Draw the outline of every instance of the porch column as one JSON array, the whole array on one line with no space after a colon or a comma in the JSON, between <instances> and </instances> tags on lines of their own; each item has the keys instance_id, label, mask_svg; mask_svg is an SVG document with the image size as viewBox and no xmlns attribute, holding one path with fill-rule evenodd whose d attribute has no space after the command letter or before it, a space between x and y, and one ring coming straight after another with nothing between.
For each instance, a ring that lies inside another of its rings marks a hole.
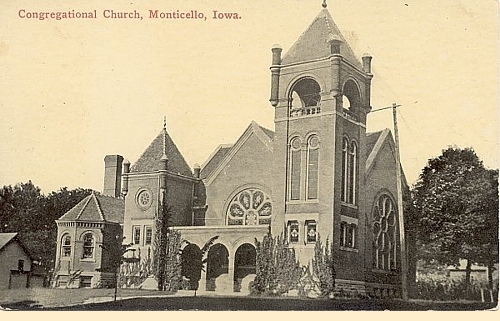
<instances>
[{"instance_id":1,"label":"porch column","mask_svg":"<svg viewBox=\"0 0 500 321\"><path fill-rule=\"evenodd\" d=\"M229 254L228 261L228 274L231 286L229 293L230 292L234 292L234 271L234 263L235 255L233 251L232 250Z\"/></svg>"},{"instance_id":2,"label":"porch column","mask_svg":"<svg viewBox=\"0 0 500 321\"><path fill-rule=\"evenodd\" d=\"M198 287L198 290L205 291L207 290L207 277L208 265L208 261L205 267L205 271L202 270L201 272L201 276Z\"/></svg>"}]
</instances>

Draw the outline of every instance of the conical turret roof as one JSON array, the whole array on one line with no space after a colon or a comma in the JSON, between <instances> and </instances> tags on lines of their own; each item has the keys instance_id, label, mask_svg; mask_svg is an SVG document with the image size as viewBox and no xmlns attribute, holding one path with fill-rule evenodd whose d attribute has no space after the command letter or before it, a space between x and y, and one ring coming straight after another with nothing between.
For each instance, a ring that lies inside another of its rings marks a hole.
<instances>
[{"instance_id":1,"label":"conical turret roof","mask_svg":"<svg viewBox=\"0 0 500 321\"><path fill-rule=\"evenodd\" d=\"M327 57L331 55L329 40L333 38L337 38L341 41L340 48L340 53L344 59L360 69L362 69L362 65L350 47L337 26L334 22L328 10L324 7L309 26L284 56L282 60L283 65L313 60Z\"/></svg>"}]
</instances>

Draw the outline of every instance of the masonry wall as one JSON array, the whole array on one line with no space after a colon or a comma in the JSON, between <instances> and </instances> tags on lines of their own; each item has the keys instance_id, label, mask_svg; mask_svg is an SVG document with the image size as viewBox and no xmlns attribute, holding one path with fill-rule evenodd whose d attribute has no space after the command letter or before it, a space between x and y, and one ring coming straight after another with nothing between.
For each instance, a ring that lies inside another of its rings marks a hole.
<instances>
[{"instance_id":1,"label":"masonry wall","mask_svg":"<svg viewBox=\"0 0 500 321\"><path fill-rule=\"evenodd\" d=\"M274 205L275 200L272 195L271 185L272 161L272 152L252 133L251 135L241 148L236 153L228 164L211 183L206 185L207 204L208 208L206 213L205 222L206 225L226 225L226 218L227 202L237 193L242 190L249 187L257 187L262 189L266 193L271 196ZM273 207L273 215L275 214Z\"/></svg>"},{"instance_id":2,"label":"masonry wall","mask_svg":"<svg viewBox=\"0 0 500 321\"><path fill-rule=\"evenodd\" d=\"M396 162L394 154L390 144L386 140L378 154L378 157L374 160L374 164L366 179L367 193L367 215L368 219L367 223L366 240L365 242L366 246L365 265L366 269L366 281L370 283L384 283L387 285L399 286L401 281L399 272L395 271L385 271L375 270L373 266L373 207L376 200L381 193L389 194L397 203L396 166ZM400 256L397 260L397 269L400 270L401 266ZM397 253L400 253L400 247L398 241L398 248ZM397 237L399 241L399 233Z\"/></svg>"}]
</instances>

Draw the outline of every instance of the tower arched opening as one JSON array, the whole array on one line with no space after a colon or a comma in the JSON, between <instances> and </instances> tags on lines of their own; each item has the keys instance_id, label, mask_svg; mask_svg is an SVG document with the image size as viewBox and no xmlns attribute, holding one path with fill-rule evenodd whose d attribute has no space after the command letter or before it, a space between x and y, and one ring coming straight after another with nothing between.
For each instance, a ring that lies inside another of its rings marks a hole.
<instances>
[{"instance_id":1,"label":"tower arched opening","mask_svg":"<svg viewBox=\"0 0 500 321\"><path fill-rule=\"evenodd\" d=\"M358 87L354 81L350 79L345 82L345 83L343 87L343 101L342 99L343 104L343 108L355 113L358 111L361 106L361 98L360 93Z\"/></svg>"},{"instance_id":2,"label":"tower arched opening","mask_svg":"<svg viewBox=\"0 0 500 321\"><path fill-rule=\"evenodd\" d=\"M302 78L294 84L290 93L290 116L298 116L316 114L320 113L321 109L320 108L321 97L320 94L321 89L318 83L314 79L310 78Z\"/></svg>"}]
</instances>

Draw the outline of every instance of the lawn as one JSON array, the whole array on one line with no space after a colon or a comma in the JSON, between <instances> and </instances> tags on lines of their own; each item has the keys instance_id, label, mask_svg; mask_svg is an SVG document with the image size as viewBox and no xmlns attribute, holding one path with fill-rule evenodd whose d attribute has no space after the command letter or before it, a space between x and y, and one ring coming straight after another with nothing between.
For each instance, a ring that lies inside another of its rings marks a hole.
<instances>
[{"instance_id":1,"label":"lawn","mask_svg":"<svg viewBox=\"0 0 500 321\"><path fill-rule=\"evenodd\" d=\"M435 310L461 311L472 310L487 310L495 307L496 303L467 302L463 301L418 301L414 300L406 302L398 300L376 300L372 299L356 300L341 300L285 298L228 297L200 295L194 298L191 293L182 293L174 295L155 291L120 289L118 295L120 299L116 303L112 301L113 289L40 289L7 290L0 294L0 305L4 308L20 310L107 311L141 311L152 310L156 311L169 310L235 311L241 310L258 311L307 311L352 310L389 310L402 311ZM94 303L84 302L92 298Z\"/></svg>"},{"instance_id":2,"label":"lawn","mask_svg":"<svg viewBox=\"0 0 500 321\"><path fill-rule=\"evenodd\" d=\"M82 304L91 299L94 301L111 301L114 295L114 289L69 289L47 288L29 288L25 289L13 289L0 291L0 306L14 308L19 307L23 309L30 306L41 308L64 306L71 306L77 304ZM122 298L155 295L170 295L170 293L164 292L152 291L133 289L118 289L118 297Z\"/></svg>"}]
</instances>

